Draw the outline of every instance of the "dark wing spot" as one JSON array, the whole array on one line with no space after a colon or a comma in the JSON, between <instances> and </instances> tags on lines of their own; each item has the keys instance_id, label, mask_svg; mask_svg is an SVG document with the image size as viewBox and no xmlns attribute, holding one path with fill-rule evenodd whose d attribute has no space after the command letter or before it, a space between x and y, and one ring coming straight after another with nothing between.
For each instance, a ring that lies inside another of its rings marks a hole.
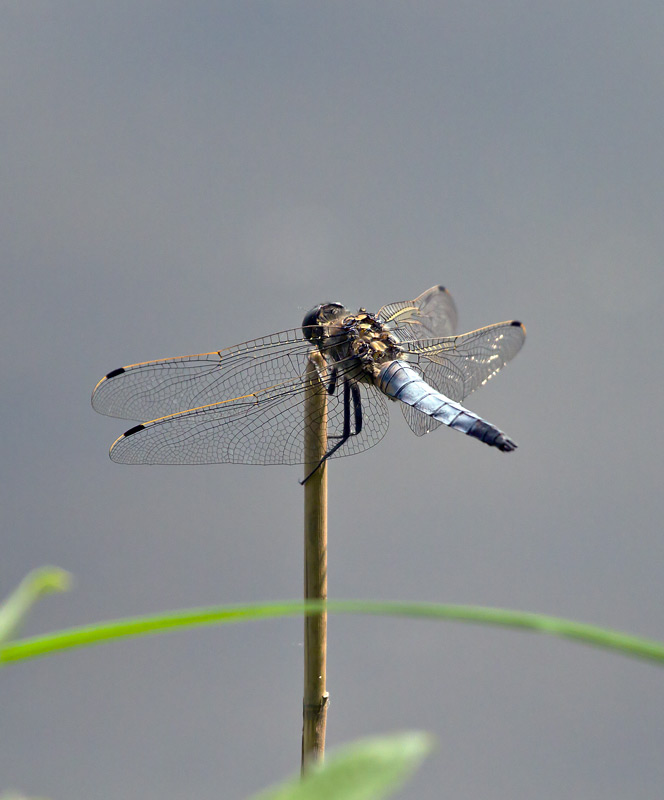
<instances>
[{"instance_id":1,"label":"dark wing spot","mask_svg":"<svg viewBox=\"0 0 664 800\"><path fill-rule=\"evenodd\" d=\"M110 379L115 377L125 372L125 368L118 368L108 373L105 377L106 379Z\"/></svg>"},{"instance_id":2,"label":"dark wing spot","mask_svg":"<svg viewBox=\"0 0 664 800\"><path fill-rule=\"evenodd\" d=\"M128 437L136 433L145 428L145 425L141 424L136 426L135 426L130 429L123 434L124 438Z\"/></svg>"}]
</instances>

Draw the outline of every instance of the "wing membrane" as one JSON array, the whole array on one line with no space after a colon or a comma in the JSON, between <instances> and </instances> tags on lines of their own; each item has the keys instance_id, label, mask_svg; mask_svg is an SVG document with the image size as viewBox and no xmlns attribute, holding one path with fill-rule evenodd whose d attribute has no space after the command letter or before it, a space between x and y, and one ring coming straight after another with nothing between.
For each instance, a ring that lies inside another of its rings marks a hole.
<instances>
[{"instance_id":1,"label":"wing membrane","mask_svg":"<svg viewBox=\"0 0 664 800\"><path fill-rule=\"evenodd\" d=\"M404 342L400 345L407 355L406 360L418 367L425 381L452 400L459 402L488 381L514 357L521 348L525 339L525 327L518 322L510 321L493 325L454 337ZM416 410L402 404L402 410L408 424L416 435L422 435L435 429L439 423Z\"/></svg>"},{"instance_id":2,"label":"wing membrane","mask_svg":"<svg viewBox=\"0 0 664 800\"><path fill-rule=\"evenodd\" d=\"M487 382L517 354L525 339L525 327L515 320L496 324L457 336L407 342L401 344L409 362L417 364L426 381L439 391L454 401L460 402L472 392Z\"/></svg>"},{"instance_id":3,"label":"wing membrane","mask_svg":"<svg viewBox=\"0 0 664 800\"><path fill-rule=\"evenodd\" d=\"M455 304L450 293L443 286L433 286L412 301L401 301L383 306L377 314L378 319L393 328L400 339L419 339L450 336L455 333L457 325L457 313Z\"/></svg>"},{"instance_id":4,"label":"wing membrane","mask_svg":"<svg viewBox=\"0 0 664 800\"><path fill-rule=\"evenodd\" d=\"M201 464L224 463L261 464L303 464L304 408L304 380L295 380L270 389L258 392L253 396L212 404L155 420L131 429L113 444L110 455L115 462L133 464ZM356 454L373 446L383 438L389 425L387 407L382 395L372 386L359 383L364 423L361 433L350 438L332 457ZM331 446L343 430L343 400L338 392L328 398L328 440Z\"/></svg>"},{"instance_id":5,"label":"wing membrane","mask_svg":"<svg viewBox=\"0 0 664 800\"><path fill-rule=\"evenodd\" d=\"M111 372L96 385L92 397L92 405L97 412L110 416L141 421L146 421L250 394L291 380L298 379L303 375L311 345L303 336L301 330L291 330L243 343L220 351L134 364Z\"/></svg>"}]
</instances>

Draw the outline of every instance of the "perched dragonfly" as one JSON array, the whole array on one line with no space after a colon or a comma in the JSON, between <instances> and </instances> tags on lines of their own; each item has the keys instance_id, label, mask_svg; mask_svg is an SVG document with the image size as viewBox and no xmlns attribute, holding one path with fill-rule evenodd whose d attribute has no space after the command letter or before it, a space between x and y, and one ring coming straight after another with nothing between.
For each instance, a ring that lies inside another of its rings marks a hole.
<instances>
[{"instance_id":1,"label":"perched dragonfly","mask_svg":"<svg viewBox=\"0 0 664 800\"><path fill-rule=\"evenodd\" d=\"M525 338L525 327L518 321L503 322L455 336L457 313L450 293L441 286L434 286L412 301L390 303L373 314L362 308L354 315L339 303L321 303L306 314L301 329L283 331L215 352L144 362L113 370L98 383L91 398L94 409L102 414L142 422L121 435L111 447L110 456L116 462L132 464L206 464L210 463L293 464L304 463L304 431L307 424L303 408L306 384L305 371L312 352L320 353L318 390L327 394L327 449L323 459L354 454L372 447L383 438L389 425L386 398L399 402L409 427L418 437L433 430L441 423L508 453L517 446L506 434L459 403L468 395L488 381L520 350Z\"/></svg>"}]
</instances>

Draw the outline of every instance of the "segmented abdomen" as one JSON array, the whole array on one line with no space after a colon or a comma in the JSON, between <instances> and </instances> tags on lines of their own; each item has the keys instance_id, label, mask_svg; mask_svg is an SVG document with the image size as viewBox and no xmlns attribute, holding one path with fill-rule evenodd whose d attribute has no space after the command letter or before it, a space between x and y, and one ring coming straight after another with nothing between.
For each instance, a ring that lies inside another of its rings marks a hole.
<instances>
[{"instance_id":1,"label":"segmented abdomen","mask_svg":"<svg viewBox=\"0 0 664 800\"><path fill-rule=\"evenodd\" d=\"M452 428L478 439L488 445L496 447L504 452L513 451L518 446L501 431L490 423L434 389L425 382L417 372L406 363L398 360L386 364L380 369L376 384L383 393L407 404L438 421Z\"/></svg>"}]
</instances>

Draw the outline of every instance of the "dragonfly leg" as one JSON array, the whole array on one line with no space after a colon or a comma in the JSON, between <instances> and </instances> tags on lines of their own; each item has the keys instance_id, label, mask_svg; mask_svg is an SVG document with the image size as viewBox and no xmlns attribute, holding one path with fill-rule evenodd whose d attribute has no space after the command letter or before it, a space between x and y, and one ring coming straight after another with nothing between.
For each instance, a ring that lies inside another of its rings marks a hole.
<instances>
[{"instance_id":1,"label":"dragonfly leg","mask_svg":"<svg viewBox=\"0 0 664 800\"><path fill-rule=\"evenodd\" d=\"M362 429L362 420L363 422L361 399L360 390L357 383L351 383L351 393L354 410L355 426L355 432L348 435L356 435L360 433Z\"/></svg>"},{"instance_id":2,"label":"dragonfly leg","mask_svg":"<svg viewBox=\"0 0 664 800\"><path fill-rule=\"evenodd\" d=\"M337 381L338 377L338 370L335 366L331 371L330 378L329 382L326 388L329 395L333 395L336 390Z\"/></svg>"},{"instance_id":3,"label":"dragonfly leg","mask_svg":"<svg viewBox=\"0 0 664 800\"><path fill-rule=\"evenodd\" d=\"M323 463L335 453L351 436L359 434L362 428L362 418L361 397L359 388L357 384L344 379L343 384L343 428L341 436L328 438L337 438L340 440L327 451L313 470L300 482L303 486L309 478L321 467ZM353 406L355 427L355 431L351 431L351 401Z\"/></svg>"}]
</instances>

